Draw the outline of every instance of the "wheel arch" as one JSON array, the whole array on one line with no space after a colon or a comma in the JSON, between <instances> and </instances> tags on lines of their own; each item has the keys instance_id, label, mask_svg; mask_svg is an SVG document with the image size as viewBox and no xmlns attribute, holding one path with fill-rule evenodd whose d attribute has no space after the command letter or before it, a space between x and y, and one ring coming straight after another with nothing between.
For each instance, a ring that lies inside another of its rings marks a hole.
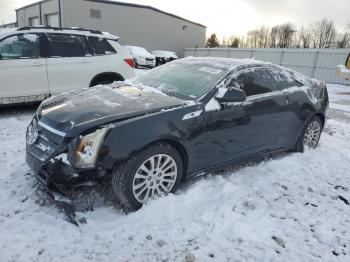
<instances>
[{"instance_id":1,"label":"wheel arch","mask_svg":"<svg viewBox=\"0 0 350 262\"><path fill-rule=\"evenodd\" d=\"M104 73L100 73L94 76L90 82L89 87L91 87L95 85L100 81L107 78L114 79L117 81L123 81L125 80L123 76L118 73L114 72L102 72Z\"/></svg>"},{"instance_id":2,"label":"wheel arch","mask_svg":"<svg viewBox=\"0 0 350 262\"><path fill-rule=\"evenodd\" d=\"M163 138L165 139L161 139L153 141L145 145L136 151L141 151L149 147L158 143L162 143L167 144L173 147L177 150L181 157L183 166L183 172L182 181L184 181L185 180L188 167L188 154L186 149L184 145L175 139L171 138ZM135 151L131 154L130 153L129 159L135 152Z\"/></svg>"},{"instance_id":3,"label":"wheel arch","mask_svg":"<svg viewBox=\"0 0 350 262\"><path fill-rule=\"evenodd\" d=\"M298 133L297 139L295 143L296 144L297 144L303 131L305 127L308 123L314 116L318 116L321 119L322 123L322 128L324 127L326 118L324 113L319 111L317 111L310 114L306 117L302 126Z\"/></svg>"}]
</instances>

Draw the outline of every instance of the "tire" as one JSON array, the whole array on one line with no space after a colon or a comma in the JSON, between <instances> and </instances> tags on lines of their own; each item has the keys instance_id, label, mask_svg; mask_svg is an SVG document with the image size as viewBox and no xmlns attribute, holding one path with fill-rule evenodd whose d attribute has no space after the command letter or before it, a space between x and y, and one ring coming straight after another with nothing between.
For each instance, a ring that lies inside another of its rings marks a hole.
<instances>
[{"instance_id":1,"label":"tire","mask_svg":"<svg viewBox=\"0 0 350 262\"><path fill-rule=\"evenodd\" d=\"M322 120L318 116L314 116L306 123L298 139L295 149L296 152L304 152L305 146L309 146L308 147L313 149L317 147L320 137L322 132L323 126ZM313 130L314 129L313 135L309 132ZM317 132L315 131L317 128Z\"/></svg>"},{"instance_id":2,"label":"tire","mask_svg":"<svg viewBox=\"0 0 350 262\"><path fill-rule=\"evenodd\" d=\"M156 143L145 148L135 154L129 159L116 166L113 171L112 178L112 189L117 198L119 203L128 210L136 210L142 207L143 204L153 197L149 197L154 193L154 196L169 193L173 193L181 182L183 174L183 164L181 156L175 148L165 143ZM156 167L156 170L152 169L152 160L153 159L153 167ZM170 161L166 163L167 159ZM173 182L166 182L171 180Z\"/></svg>"}]
</instances>

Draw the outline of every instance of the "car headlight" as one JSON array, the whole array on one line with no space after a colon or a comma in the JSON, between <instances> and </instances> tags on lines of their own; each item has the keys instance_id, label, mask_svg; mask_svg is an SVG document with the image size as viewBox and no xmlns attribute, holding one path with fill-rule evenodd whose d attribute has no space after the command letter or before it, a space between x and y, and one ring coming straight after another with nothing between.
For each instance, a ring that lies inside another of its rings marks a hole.
<instances>
[{"instance_id":1,"label":"car headlight","mask_svg":"<svg viewBox=\"0 0 350 262\"><path fill-rule=\"evenodd\" d=\"M104 127L106 128L99 129L92 133L80 137L78 144L76 148L75 157L75 166L79 168L91 168L95 166L95 164L98 154L101 145L106 134L109 129L110 128Z\"/></svg>"}]
</instances>

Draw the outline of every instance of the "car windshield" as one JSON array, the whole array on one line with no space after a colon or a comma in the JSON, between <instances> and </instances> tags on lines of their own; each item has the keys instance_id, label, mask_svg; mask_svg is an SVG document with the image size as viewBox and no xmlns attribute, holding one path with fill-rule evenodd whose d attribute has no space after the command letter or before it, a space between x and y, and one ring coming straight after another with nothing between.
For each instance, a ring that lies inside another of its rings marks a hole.
<instances>
[{"instance_id":1,"label":"car windshield","mask_svg":"<svg viewBox=\"0 0 350 262\"><path fill-rule=\"evenodd\" d=\"M219 68L208 64L198 64L176 63L171 63L164 66L156 68L145 74L134 79L133 83L137 85L153 87L169 95L180 98L194 100L199 98L213 87L228 71L228 69Z\"/></svg>"},{"instance_id":2,"label":"car windshield","mask_svg":"<svg viewBox=\"0 0 350 262\"><path fill-rule=\"evenodd\" d=\"M149 53L145 48L133 46L127 46L127 49L134 53L140 54L143 55L148 55Z\"/></svg>"}]
</instances>

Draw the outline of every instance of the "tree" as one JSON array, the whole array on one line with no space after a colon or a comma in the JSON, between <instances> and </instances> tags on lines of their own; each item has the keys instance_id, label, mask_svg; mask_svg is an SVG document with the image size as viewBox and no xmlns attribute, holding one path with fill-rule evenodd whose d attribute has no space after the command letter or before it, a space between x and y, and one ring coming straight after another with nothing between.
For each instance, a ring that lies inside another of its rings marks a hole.
<instances>
[{"instance_id":1,"label":"tree","mask_svg":"<svg viewBox=\"0 0 350 262\"><path fill-rule=\"evenodd\" d=\"M335 41L336 33L336 31L333 20L328 20L327 18L323 18L321 21L317 21L312 25L311 32L311 38L313 43L313 47L316 48L328 48L333 46Z\"/></svg>"},{"instance_id":2,"label":"tree","mask_svg":"<svg viewBox=\"0 0 350 262\"><path fill-rule=\"evenodd\" d=\"M217 37L215 33L213 33L207 40L206 48L207 47L211 48L216 47L220 47L220 44Z\"/></svg>"},{"instance_id":3,"label":"tree","mask_svg":"<svg viewBox=\"0 0 350 262\"><path fill-rule=\"evenodd\" d=\"M238 37L234 36L230 36L227 43L227 47L234 48L236 48L240 46L240 39Z\"/></svg>"},{"instance_id":4,"label":"tree","mask_svg":"<svg viewBox=\"0 0 350 262\"><path fill-rule=\"evenodd\" d=\"M300 48L308 48L310 47L311 39L311 35L310 31L304 28L304 26L302 26L299 31L298 37L297 42L298 40L297 46Z\"/></svg>"},{"instance_id":5,"label":"tree","mask_svg":"<svg viewBox=\"0 0 350 262\"><path fill-rule=\"evenodd\" d=\"M344 33L340 34L340 40L337 41L337 48L346 48L350 47L350 22L347 26L346 31Z\"/></svg>"},{"instance_id":6,"label":"tree","mask_svg":"<svg viewBox=\"0 0 350 262\"><path fill-rule=\"evenodd\" d=\"M283 48L287 48L292 47L293 43L293 36L296 31L291 23L286 23L279 25L277 28L277 37L278 47Z\"/></svg>"}]
</instances>

